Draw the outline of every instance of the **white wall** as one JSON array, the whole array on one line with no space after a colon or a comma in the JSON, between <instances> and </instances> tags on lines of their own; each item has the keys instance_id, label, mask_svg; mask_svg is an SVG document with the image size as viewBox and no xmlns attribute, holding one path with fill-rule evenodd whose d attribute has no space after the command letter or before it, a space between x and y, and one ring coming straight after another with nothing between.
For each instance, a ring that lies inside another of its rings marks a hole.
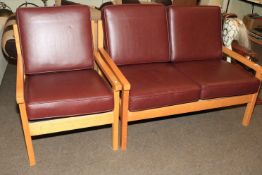
<instances>
[{"instance_id":1,"label":"white wall","mask_svg":"<svg viewBox=\"0 0 262 175\"><path fill-rule=\"evenodd\" d=\"M251 14L252 10L252 5L249 3L243 1L235 0L231 0L230 3L229 8L229 12L231 12L237 14L240 19L241 19L247 14ZM262 7L256 6L255 5L254 12L255 13L259 13L257 14L262 15Z\"/></svg>"},{"instance_id":2,"label":"white wall","mask_svg":"<svg viewBox=\"0 0 262 175\"><path fill-rule=\"evenodd\" d=\"M1 0L1 2L3 2L7 4L12 10L13 11L15 11L17 7L23 3L25 3L27 1L29 3L33 3L39 6L43 6L43 2L40 0ZM54 0L48 0L47 3L50 7L51 6L54 4Z\"/></svg>"},{"instance_id":3,"label":"white wall","mask_svg":"<svg viewBox=\"0 0 262 175\"><path fill-rule=\"evenodd\" d=\"M92 6L96 6L98 7L103 3L111 0L71 0L71 1L79 3L86 4ZM1 0L1 2L3 2L7 4L14 12L16 8L20 5L26 1L26 0ZM29 2L33 3L39 6L43 6L43 2L40 0L27 0L28 3ZM55 0L48 0L47 3L48 6L53 6L55 4Z\"/></svg>"},{"instance_id":4,"label":"white wall","mask_svg":"<svg viewBox=\"0 0 262 175\"><path fill-rule=\"evenodd\" d=\"M218 5L222 3L222 0L201 0L200 3L202 5Z\"/></svg>"},{"instance_id":5,"label":"white wall","mask_svg":"<svg viewBox=\"0 0 262 175\"><path fill-rule=\"evenodd\" d=\"M230 0L229 6L228 9L228 13L233 13L237 14L240 19L242 19L245 15L250 14L251 14L252 10L252 6L251 4L244 1L236 0ZM200 4L202 5L215 4L216 4L220 1L222 5L223 1L224 3L223 8L225 11L227 3L228 0L205 0L201 0ZM255 5L254 12L255 13L259 13L257 14L262 15L262 7L256 6Z\"/></svg>"},{"instance_id":6,"label":"white wall","mask_svg":"<svg viewBox=\"0 0 262 175\"><path fill-rule=\"evenodd\" d=\"M92 6L100 7L101 4L110 0L71 0L71 1L79 3L86 4Z\"/></svg>"}]
</instances>

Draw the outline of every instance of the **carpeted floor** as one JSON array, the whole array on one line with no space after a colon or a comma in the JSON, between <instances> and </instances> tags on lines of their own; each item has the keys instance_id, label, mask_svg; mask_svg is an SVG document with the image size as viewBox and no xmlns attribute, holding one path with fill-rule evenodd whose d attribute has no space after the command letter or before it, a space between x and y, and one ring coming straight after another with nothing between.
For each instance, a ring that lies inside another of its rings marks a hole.
<instances>
[{"instance_id":1,"label":"carpeted floor","mask_svg":"<svg viewBox=\"0 0 262 175\"><path fill-rule=\"evenodd\" d=\"M245 107L238 107L195 113L146 122L140 122L129 125L128 149L124 152L119 150L115 152L111 150L111 130L110 126L89 129L38 138L33 140L37 162L35 167L30 168L28 162L20 120L15 101L15 77L16 67L13 65L9 65L2 84L0 87L0 175L61 175L102 175L106 174L119 175L219 175L262 175L262 105L256 107L251 124L248 128L242 127L241 122Z\"/></svg>"}]
</instances>

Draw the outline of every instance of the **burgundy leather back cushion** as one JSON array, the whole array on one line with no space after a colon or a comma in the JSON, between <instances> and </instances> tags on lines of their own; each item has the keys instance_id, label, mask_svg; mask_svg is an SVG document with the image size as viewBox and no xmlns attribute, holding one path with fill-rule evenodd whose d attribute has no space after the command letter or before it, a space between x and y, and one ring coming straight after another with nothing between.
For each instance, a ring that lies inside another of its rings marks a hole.
<instances>
[{"instance_id":1,"label":"burgundy leather back cushion","mask_svg":"<svg viewBox=\"0 0 262 175\"><path fill-rule=\"evenodd\" d=\"M219 7L205 6L180 7L170 6L168 10L168 15L170 35L171 45L171 59L176 62L188 61L197 60L218 59L222 59L222 51L221 28L221 13Z\"/></svg>"},{"instance_id":2,"label":"burgundy leather back cushion","mask_svg":"<svg viewBox=\"0 0 262 175\"><path fill-rule=\"evenodd\" d=\"M62 7L34 8L21 8L17 10L17 21L19 29L22 54L24 61L26 74L31 74L60 71L66 71L90 68L93 66L93 51L91 27L89 7L84 6L66 6Z\"/></svg>"},{"instance_id":3,"label":"burgundy leather back cushion","mask_svg":"<svg viewBox=\"0 0 262 175\"><path fill-rule=\"evenodd\" d=\"M104 10L103 14L106 47L108 50L110 55L117 65L121 65L143 63L162 62L166 62L170 60L169 51L168 33L167 18L165 7L162 5L154 5L150 4L144 5L136 5L121 5L107 6Z\"/></svg>"}]
</instances>

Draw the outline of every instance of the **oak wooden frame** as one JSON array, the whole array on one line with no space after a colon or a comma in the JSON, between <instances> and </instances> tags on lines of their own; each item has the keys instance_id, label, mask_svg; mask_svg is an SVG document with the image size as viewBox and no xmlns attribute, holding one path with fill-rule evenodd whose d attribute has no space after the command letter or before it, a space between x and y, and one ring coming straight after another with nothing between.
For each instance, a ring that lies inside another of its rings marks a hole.
<instances>
[{"instance_id":1,"label":"oak wooden frame","mask_svg":"<svg viewBox=\"0 0 262 175\"><path fill-rule=\"evenodd\" d=\"M259 91L257 93L245 95L229 97L211 99L207 100L200 100L196 102L187 103L164 107L134 112L128 111L129 96L129 92L132 86L121 72L117 66L110 57L106 50L103 47L103 33L102 22L98 20L98 45L99 51L105 61L114 73L119 80L122 85L122 89L121 94L122 94L120 111L121 123L121 146L122 150L126 150L127 144L127 131L128 121L133 121L154 118L172 115L176 114L180 114L211 109L219 108L243 104L247 104L244 116L242 122L242 126L248 126L249 124ZM224 47L223 48L223 53L237 60L247 66L256 71L256 76L261 82L262 78L262 68L258 65L247 59L239 54Z\"/></svg>"},{"instance_id":2,"label":"oak wooden frame","mask_svg":"<svg viewBox=\"0 0 262 175\"><path fill-rule=\"evenodd\" d=\"M114 99L114 107L113 111L106 112L97 114L92 114L83 116L79 116L38 121L29 121L27 115L24 97L24 81L26 77L23 66L23 58L21 52L20 38L18 31L18 26L14 23L14 32L16 44L18 58L17 59L17 74L16 95L16 99L18 106L19 104L20 113L27 151L30 166L34 166L36 164L34 151L32 141L32 136L34 136L71 130L90 127L94 126L98 126L108 124L112 124L112 146L113 150L117 150L119 143L119 105L120 101L119 96L120 91L122 88L117 78L98 53L94 50L95 64L95 69L102 78L107 80L105 81L110 84L112 88ZM92 32L94 38L94 33L97 27L97 23L92 21Z\"/></svg>"}]
</instances>

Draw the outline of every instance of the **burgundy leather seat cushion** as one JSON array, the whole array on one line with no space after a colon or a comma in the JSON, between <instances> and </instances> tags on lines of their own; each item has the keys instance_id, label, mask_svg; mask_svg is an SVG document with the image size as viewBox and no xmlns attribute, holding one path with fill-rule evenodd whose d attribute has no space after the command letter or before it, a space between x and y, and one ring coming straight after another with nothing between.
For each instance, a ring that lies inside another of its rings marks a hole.
<instances>
[{"instance_id":1,"label":"burgundy leather seat cushion","mask_svg":"<svg viewBox=\"0 0 262 175\"><path fill-rule=\"evenodd\" d=\"M86 6L62 6L64 7L32 8L19 8L17 11L17 21L19 28L19 32L21 40L21 46L25 67L25 73L30 74L50 72L65 71L84 69L93 67L93 50L91 29L90 14L89 8Z\"/></svg>"},{"instance_id":2,"label":"burgundy leather seat cushion","mask_svg":"<svg viewBox=\"0 0 262 175\"><path fill-rule=\"evenodd\" d=\"M170 6L168 9L168 15L170 35L171 49L171 60L178 62L186 61L199 60L222 59L222 51L221 28L221 12L219 7L204 7L198 6L186 7L182 7Z\"/></svg>"},{"instance_id":3,"label":"burgundy leather seat cushion","mask_svg":"<svg viewBox=\"0 0 262 175\"><path fill-rule=\"evenodd\" d=\"M52 73L35 75L31 75L27 77L25 84L25 93L26 107L29 120L63 117L68 116L72 116L109 111L113 109L113 96L112 92L109 87L94 70L78 70L80 71L75 71L56 73Z\"/></svg>"},{"instance_id":4,"label":"burgundy leather seat cushion","mask_svg":"<svg viewBox=\"0 0 262 175\"><path fill-rule=\"evenodd\" d=\"M152 63L150 64L143 64L137 65L121 66L120 68L123 73L131 84L129 107L129 111L136 111L178 104L195 101L199 99L200 91L200 86L199 86L181 73L175 69L174 63Z\"/></svg>"},{"instance_id":5,"label":"burgundy leather seat cushion","mask_svg":"<svg viewBox=\"0 0 262 175\"><path fill-rule=\"evenodd\" d=\"M119 5L109 6L105 7L103 13L104 27L106 46L112 59L119 65L135 64L144 63L163 62L167 62L170 60L169 51L169 47L168 30L166 12L165 6L161 5L154 4L140 5L133 5Z\"/></svg>"},{"instance_id":6,"label":"burgundy leather seat cushion","mask_svg":"<svg viewBox=\"0 0 262 175\"><path fill-rule=\"evenodd\" d=\"M257 79L251 74L238 65L234 65L221 60L208 60L204 61L197 61L178 63L176 64L176 68L180 71L184 73L187 77L193 80L201 86L201 99L207 99L219 97L226 97L239 95L250 94L257 92L260 83L258 79Z\"/></svg>"}]
</instances>

